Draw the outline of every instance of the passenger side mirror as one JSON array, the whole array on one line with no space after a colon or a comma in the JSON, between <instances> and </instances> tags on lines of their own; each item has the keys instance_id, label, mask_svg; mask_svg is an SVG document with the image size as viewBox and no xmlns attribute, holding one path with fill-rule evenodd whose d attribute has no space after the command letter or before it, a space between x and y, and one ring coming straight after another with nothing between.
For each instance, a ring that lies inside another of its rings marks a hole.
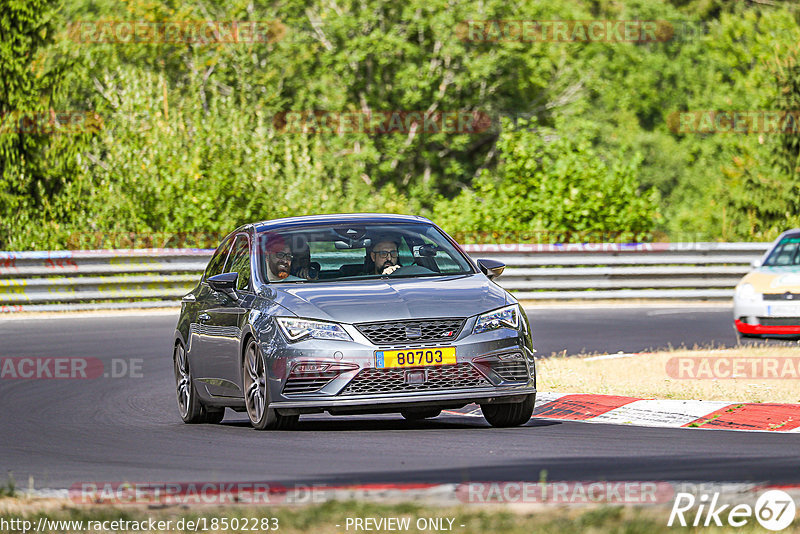
<instances>
[{"instance_id":1,"label":"passenger side mirror","mask_svg":"<svg viewBox=\"0 0 800 534\"><path fill-rule=\"evenodd\" d=\"M505 264L499 261L490 259L478 259L477 262L480 269L491 281L502 274L505 268Z\"/></svg>"},{"instance_id":2,"label":"passenger side mirror","mask_svg":"<svg viewBox=\"0 0 800 534\"><path fill-rule=\"evenodd\" d=\"M755 269L760 267L761 266L761 262L760 259L755 259L750 262L750 266Z\"/></svg>"},{"instance_id":3,"label":"passenger side mirror","mask_svg":"<svg viewBox=\"0 0 800 534\"><path fill-rule=\"evenodd\" d=\"M213 276L208 278L207 281L210 287L215 291L221 292L238 301L238 296L236 292L236 287L238 279L238 272L230 272Z\"/></svg>"}]
</instances>

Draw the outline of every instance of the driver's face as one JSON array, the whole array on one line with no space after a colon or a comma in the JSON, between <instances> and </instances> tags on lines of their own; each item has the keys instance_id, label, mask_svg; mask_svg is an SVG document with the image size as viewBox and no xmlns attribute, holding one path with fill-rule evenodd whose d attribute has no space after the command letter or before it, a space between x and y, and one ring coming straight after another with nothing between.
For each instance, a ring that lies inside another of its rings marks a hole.
<instances>
[{"instance_id":1,"label":"driver's face","mask_svg":"<svg viewBox=\"0 0 800 534\"><path fill-rule=\"evenodd\" d=\"M381 274L387 267L395 265L398 263L398 251L397 246L394 242L388 241L382 241L375 245L371 254L371 257L375 265L375 274Z\"/></svg>"},{"instance_id":2,"label":"driver's face","mask_svg":"<svg viewBox=\"0 0 800 534\"><path fill-rule=\"evenodd\" d=\"M272 251L268 254L268 264L269 268L274 275L280 278L284 278L289 277L292 259L291 251L288 245L284 245L283 247Z\"/></svg>"}]
</instances>

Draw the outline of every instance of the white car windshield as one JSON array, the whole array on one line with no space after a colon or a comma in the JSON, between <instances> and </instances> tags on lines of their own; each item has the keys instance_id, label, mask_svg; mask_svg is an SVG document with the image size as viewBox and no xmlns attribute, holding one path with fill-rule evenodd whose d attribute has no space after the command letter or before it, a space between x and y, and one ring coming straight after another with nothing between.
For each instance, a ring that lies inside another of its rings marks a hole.
<instances>
[{"instance_id":1,"label":"white car windshield","mask_svg":"<svg viewBox=\"0 0 800 534\"><path fill-rule=\"evenodd\" d=\"M772 267L781 266L800 266L800 236L782 238L770 253L763 265Z\"/></svg>"}]
</instances>

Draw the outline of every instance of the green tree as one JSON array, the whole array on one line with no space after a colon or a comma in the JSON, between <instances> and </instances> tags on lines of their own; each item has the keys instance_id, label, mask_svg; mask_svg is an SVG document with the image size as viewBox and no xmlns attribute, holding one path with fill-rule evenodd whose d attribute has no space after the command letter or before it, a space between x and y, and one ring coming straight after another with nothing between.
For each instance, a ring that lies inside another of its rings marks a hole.
<instances>
[{"instance_id":1,"label":"green tree","mask_svg":"<svg viewBox=\"0 0 800 534\"><path fill-rule=\"evenodd\" d=\"M466 242L498 239L515 241L568 242L646 239L658 216L654 194L640 191L637 176L642 158L637 154L617 153L613 158L599 154L592 146L589 137L580 133L591 129L590 124L574 130L578 133L571 136L564 130L539 127L535 122L520 121L515 125L505 120L498 145L501 161L495 178L487 172L480 177L474 191L465 191L451 201L441 200L435 207L436 219Z\"/></svg>"},{"instance_id":2,"label":"green tree","mask_svg":"<svg viewBox=\"0 0 800 534\"><path fill-rule=\"evenodd\" d=\"M75 167L76 143L57 138L57 114L53 107L58 100L69 65L68 61L50 62L45 54L52 45L57 27L59 2L50 0L1 0L0 5L0 118L2 122L0 136L0 248L4 248L14 234L30 221L32 214L48 210L52 199L68 180Z\"/></svg>"}]
</instances>

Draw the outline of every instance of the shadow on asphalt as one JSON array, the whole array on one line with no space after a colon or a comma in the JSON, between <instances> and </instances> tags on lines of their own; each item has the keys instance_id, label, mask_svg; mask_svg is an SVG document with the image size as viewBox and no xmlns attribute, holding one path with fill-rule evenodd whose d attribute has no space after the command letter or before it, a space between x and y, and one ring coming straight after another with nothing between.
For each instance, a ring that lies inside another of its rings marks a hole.
<instances>
[{"instance_id":1,"label":"shadow on asphalt","mask_svg":"<svg viewBox=\"0 0 800 534\"><path fill-rule=\"evenodd\" d=\"M369 416L315 416L301 418L298 425L292 432L318 432L333 431L337 432L356 431L364 432L377 431L479 429L494 429L481 417L440 416L434 419L418 421L410 421L400 418L385 418L376 419ZM559 421L532 418L528 423L519 427L513 427L502 430L508 430L516 428L543 427L563 424ZM239 427L251 427L248 419L238 420L224 421L218 426Z\"/></svg>"}]
</instances>

